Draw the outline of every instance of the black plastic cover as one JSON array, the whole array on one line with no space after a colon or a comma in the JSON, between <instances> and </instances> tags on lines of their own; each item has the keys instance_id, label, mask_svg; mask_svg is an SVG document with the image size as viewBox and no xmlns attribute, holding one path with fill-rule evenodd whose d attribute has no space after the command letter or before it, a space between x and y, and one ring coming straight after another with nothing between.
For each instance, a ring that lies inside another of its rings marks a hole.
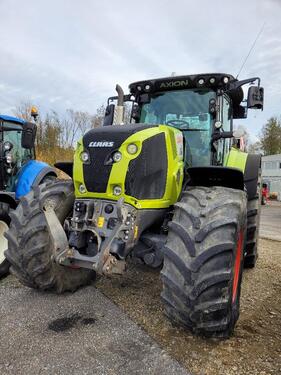
<instances>
[{"instance_id":1,"label":"black plastic cover","mask_svg":"<svg viewBox=\"0 0 281 375\"><path fill-rule=\"evenodd\" d=\"M112 163L108 163L108 161L113 152L118 150L124 141L133 134L139 131L149 128L158 126L157 125L137 124L133 124L129 125L116 125L93 129L86 133L83 138L83 143L84 147L88 152L90 156L90 162L83 165L84 182L87 190L91 192L104 193L106 192L108 182L112 167Z\"/></svg>"},{"instance_id":2,"label":"black plastic cover","mask_svg":"<svg viewBox=\"0 0 281 375\"><path fill-rule=\"evenodd\" d=\"M138 199L158 199L162 198L165 192L166 184L168 163L165 137L165 133L160 133L144 141L142 147L142 151L138 157L130 162L125 183L125 193Z\"/></svg>"},{"instance_id":3,"label":"black plastic cover","mask_svg":"<svg viewBox=\"0 0 281 375\"><path fill-rule=\"evenodd\" d=\"M187 185L190 186L221 186L235 189L244 190L244 178L243 173L239 169L226 167L214 166L208 167L192 167L187 169L187 173L189 178Z\"/></svg>"}]
</instances>

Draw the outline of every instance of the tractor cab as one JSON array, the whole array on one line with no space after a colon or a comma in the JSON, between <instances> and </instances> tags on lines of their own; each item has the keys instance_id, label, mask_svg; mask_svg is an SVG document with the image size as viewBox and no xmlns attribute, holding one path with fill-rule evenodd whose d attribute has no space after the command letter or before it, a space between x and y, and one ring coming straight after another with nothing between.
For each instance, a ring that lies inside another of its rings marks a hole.
<instances>
[{"instance_id":1,"label":"tractor cab","mask_svg":"<svg viewBox=\"0 0 281 375\"><path fill-rule=\"evenodd\" d=\"M185 168L191 167L216 165L221 166L225 164L226 155L234 142L233 125L233 119L242 119L247 117L247 108L263 109L263 90L260 86L260 79L256 77L240 81L228 74L200 74L193 75L163 78L136 82L129 85L130 95L124 95L121 88L117 86L118 96L109 98L104 125L122 123L123 119L120 113L124 102L132 102L131 122L135 123L167 125L181 130L184 136L185 150ZM245 102L242 86L246 84L252 84L256 81L258 82L258 86L250 86L248 90L248 97ZM113 103L117 99L117 106Z\"/></svg>"},{"instance_id":2,"label":"tractor cab","mask_svg":"<svg viewBox=\"0 0 281 375\"><path fill-rule=\"evenodd\" d=\"M15 183L18 173L25 164L29 161L35 159L35 150L34 143L36 130L36 126L34 123L30 123L18 118L4 115L0 115L0 190L13 191Z\"/></svg>"}]
</instances>

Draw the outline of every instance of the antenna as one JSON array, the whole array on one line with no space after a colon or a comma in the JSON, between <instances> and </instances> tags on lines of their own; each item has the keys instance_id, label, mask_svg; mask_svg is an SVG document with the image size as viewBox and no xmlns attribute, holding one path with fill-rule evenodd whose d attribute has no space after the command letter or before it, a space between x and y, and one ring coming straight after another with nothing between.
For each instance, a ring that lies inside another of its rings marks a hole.
<instances>
[{"instance_id":1,"label":"antenna","mask_svg":"<svg viewBox=\"0 0 281 375\"><path fill-rule=\"evenodd\" d=\"M255 46L258 39L262 33L264 29L266 22L264 22L254 41L244 61L243 62L237 75L236 78L237 79L246 63L251 53Z\"/></svg>"}]
</instances>

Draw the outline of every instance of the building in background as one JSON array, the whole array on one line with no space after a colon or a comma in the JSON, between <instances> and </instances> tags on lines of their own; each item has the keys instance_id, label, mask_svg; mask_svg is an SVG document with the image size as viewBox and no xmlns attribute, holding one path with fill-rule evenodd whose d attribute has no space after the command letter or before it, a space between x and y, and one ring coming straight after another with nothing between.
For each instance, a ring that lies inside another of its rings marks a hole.
<instances>
[{"instance_id":1,"label":"building in background","mask_svg":"<svg viewBox=\"0 0 281 375\"><path fill-rule=\"evenodd\" d=\"M270 194L275 193L277 194L278 198L278 200L281 200L281 154L278 154L274 155L262 156L262 179L263 183L267 183L268 184L269 192Z\"/></svg>"}]
</instances>

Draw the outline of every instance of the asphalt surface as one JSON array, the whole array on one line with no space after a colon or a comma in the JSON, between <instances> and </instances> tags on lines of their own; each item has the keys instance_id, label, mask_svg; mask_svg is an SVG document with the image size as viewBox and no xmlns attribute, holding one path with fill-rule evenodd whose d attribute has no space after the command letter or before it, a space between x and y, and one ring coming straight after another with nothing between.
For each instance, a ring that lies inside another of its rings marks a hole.
<instances>
[{"instance_id":1,"label":"asphalt surface","mask_svg":"<svg viewBox=\"0 0 281 375\"><path fill-rule=\"evenodd\" d=\"M99 291L92 286L80 290L74 294L56 295L48 293L42 293L15 285L10 286L6 282L0 289L0 375L13 374L86 374L107 375L122 374L188 375L187 371L175 360L168 355L137 325L130 320L127 315Z\"/></svg>"},{"instance_id":2,"label":"asphalt surface","mask_svg":"<svg viewBox=\"0 0 281 375\"><path fill-rule=\"evenodd\" d=\"M281 202L270 202L266 205L262 207L261 214L260 237L265 239L269 239L277 241L281 241Z\"/></svg>"}]
</instances>

